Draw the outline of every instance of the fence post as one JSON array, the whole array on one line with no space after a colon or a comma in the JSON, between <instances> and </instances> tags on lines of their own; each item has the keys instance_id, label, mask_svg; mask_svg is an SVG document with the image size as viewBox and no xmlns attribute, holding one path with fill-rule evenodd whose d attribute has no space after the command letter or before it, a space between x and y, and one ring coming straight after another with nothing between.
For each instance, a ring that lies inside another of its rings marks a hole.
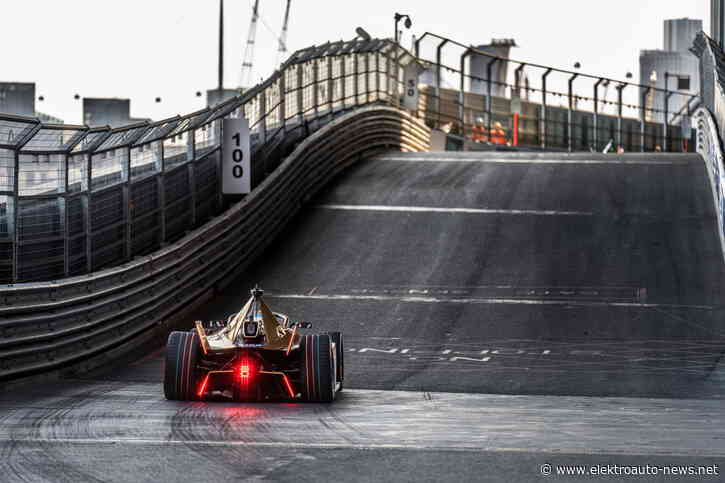
<instances>
[{"instance_id":1,"label":"fence post","mask_svg":"<svg viewBox=\"0 0 725 483\"><path fill-rule=\"evenodd\" d=\"M492 104L493 100L492 85L492 71L493 65L499 61L500 59L497 57L490 60L487 64L487 102L487 118L488 116L487 125L487 133L489 140L491 139L492 119Z\"/></svg>"},{"instance_id":2,"label":"fence post","mask_svg":"<svg viewBox=\"0 0 725 483\"><path fill-rule=\"evenodd\" d=\"M287 116L286 107L286 71L281 71L279 79L279 100L280 120L283 136L286 132L286 120Z\"/></svg>"},{"instance_id":3,"label":"fence post","mask_svg":"<svg viewBox=\"0 0 725 483\"><path fill-rule=\"evenodd\" d=\"M19 263L19 251L18 249L20 236L19 223L20 200L19 183L19 179L21 175L19 159L19 148L14 149L14 173L15 173L13 190L14 194L14 198L12 218L13 229L12 254L12 258L13 262L12 267L12 282L16 284L19 280L19 271L18 267Z\"/></svg>"},{"instance_id":4,"label":"fence post","mask_svg":"<svg viewBox=\"0 0 725 483\"><path fill-rule=\"evenodd\" d=\"M159 158L157 180L157 189L159 204L159 232L160 246L164 246L166 242L166 207L165 184L165 151L163 138L157 141L159 144ZM221 208L221 191L222 187L221 176L221 167L218 165L218 194Z\"/></svg>"},{"instance_id":5,"label":"fence post","mask_svg":"<svg viewBox=\"0 0 725 483\"><path fill-rule=\"evenodd\" d=\"M645 152L645 142L646 112L647 108L646 105L646 101L653 87L650 86L643 90L642 96L641 107L640 127L641 145L641 152Z\"/></svg>"},{"instance_id":6,"label":"fence post","mask_svg":"<svg viewBox=\"0 0 725 483\"><path fill-rule=\"evenodd\" d=\"M465 146L466 133L465 118L465 63L466 57L472 53L472 49L468 49L460 56L460 80L459 103L459 118L461 129L460 133L462 138Z\"/></svg>"},{"instance_id":7,"label":"fence post","mask_svg":"<svg viewBox=\"0 0 725 483\"><path fill-rule=\"evenodd\" d=\"M332 57L328 55L327 58L327 101L329 113L332 119L333 109L333 91L334 87L333 76L333 61ZM379 82L378 84L378 97L379 95ZM376 77L377 80L377 74Z\"/></svg>"},{"instance_id":8,"label":"fence post","mask_svg":"<svg viewBox=\"0 0 725 483\"><path fill-rule=\"evenodd\" d=\"M599 104L598 89L601 84L606 79L601 78L595 83L594 88L594 94L593 127L593 141L594 149L598 151L599 139L598 125L599 109Z\"/></svg>"},{"instance_id":9,"label":"fence post","mask_svg":"<svg viewBox=\"0 0 725 483\"><path fill-rule=\"evenodd\" d=\"M303 93L304 95L303 82L303 68L302 64L298 64L296 73L297 79L296 85L297 89L296 91L297 105L298 113L297 114L299 126L300 130L303 126L304 120L304 100Z\"/></svg>"},{"instance_id":10,"label":"fence post","mask_svg":"<svg viewBox=\"0 0 725 483\"><path fill-rule=\"evenodd\" d=\"M267 139L267 103L266 88L258 95L260 96L259 101L260 105L259 110L260 115L259 124L259 137L262 144L266 143Z\"/></svg>"},{"instance_id":11,"label":"fence post","mask_svg":"<svg viewBox=\"0 0 725 483\"><path fill-rule=\"evenodd\" d=\"M441 93L442 73L441 69L442 55L442 49L449 40L445 39L437 45L436 56L436 82L435 87L436 101L437 123L437 127L440 127L441 121Z\"/></svg>"},{"instance_id":12,"label":"fence post","mask_svg":"<svg viewBox=\"0 0 725 483\"><path fill-rule=\"evenodd\" d=\"M318 60L314 59L312 62L312 72L313 100L315 119L319 118L318 117L319 107L319 81Z\"/></svg>"},{"instance_id":13,"label":"fence post","mask_svg":"<svg viewBox=\"0 0 725 483\"><path fill-rule=\"evenodd\" d=\"M86 272L91 274L92 270L92 188L92 154L90 150L85 154L86 160L86 186L85 227L86 245L85 243L86 253Z\"/></svg>"},{"instance_id":14,"label":"fence post","mask_svg":"<svg viewBox=\"0 0 725 483\"><path fill-rule=\"evenodd\" d=\"M542 76L542 104L541 125L540 129L541 135L541 146L544 150L547 146L547 77L553 70L552 68L548 68Z\"/></svg>"},{"instance_id":15,"label":"fence post","mask_svg":"<svg viewBox=\"0 0 725 483\"><path fill-rule=\"evenodd\" d=\"M63 186L62 191L63 195L61 199L62 201L62 227L64 243L64 277L68 277L70 272L70 245L69 236L68 191L68 170L69 154L64 152L63 157L63 175L62 180Z\"/></svg>"},{"instance_id":16,"label":"fence post","mask_svg":"<svg viewBox=\"0 0 725 483\"><path fill-rule=\"evenodd\" d=\"M197 195L196 178L195 174L196 168L195 157L196 159L195 140L195 130L187 130L187 159L188 183L190 194L190 227L193 228L196 226L197 218L197 212L196 208L197 204Z\"/></svg>"},{"instance_id":17,"label":"fence post","mask_svg":"<svg viewBox=\"0 0 725 483\"><path fill-rule=\"evenodd\" d=\"M123 215L124 216L125 228L124 257L126 261L131 260L132 252L132 220L133 216L131 202L132 202L131 195L131 150L130 145L119 148L125 152L125 159L122 168L122 176L123 184L121 188L124 202Z\"/></svg>"},{"instance_id":18,"label":"fence post","mask_svg":"<svg viewBox=\"0 0 725 483\"><path fill-rule=\"evenodd\" d=\"M358 57L358 53L351 54L353 61L353 83L354 97L354 101L353 105L357 107L360 92L359 79Z\"/></svg>"},{"instance_id":19,"label":"fence post","mask_svg":"<svg viewBox=\"0 0 725 483\"><path fill-rule=\"evenodd\" d=\"M618 95L618 113L617 144L617 150L621 146L623 146L622 139L622 134L623 112L623 89L627 87L627 84L620 84L616 87Z\"/></svg>"},{"instance_id":20,"label":"fence post","mask_svg":"<svg viewBox=\"0 0 725 483\"><path fill-rule=\"evenodd\" d=\"M347 90L346 87L347 82L346 65L346 55L339 56L340 66L340 72L341 90L340 95L341 103L341 107L344 112L346 105ZM389 85L389 77L387 80L386 89ZM387 59L388 65L389 63L389 59Z\"/></svg>"},{"instance_id":21,"label":"fence post","mask_svg":"<svg viewBox=\"0 0 725 483\"><path fill-rule=\"evenodd\" d=\"M568 98L567 121L568 152L572 153L573 149L573 81L577 78L579 74L575 73L569 78L568 85Z\"/></svg>"}]
</instances>

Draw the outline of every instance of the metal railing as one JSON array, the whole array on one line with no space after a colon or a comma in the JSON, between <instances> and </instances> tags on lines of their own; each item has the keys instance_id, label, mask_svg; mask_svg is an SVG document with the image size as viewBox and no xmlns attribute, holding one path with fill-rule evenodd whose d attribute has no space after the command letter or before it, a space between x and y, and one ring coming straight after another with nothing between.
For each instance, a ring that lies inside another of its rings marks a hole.
<instances>
[{"instance_id":1,"label":"metal railing","mask_svg":"<svg viewBox=\"0 0 725 483\"><path fill-rule=\"evenodd\" d=\"M698 126L697 133L697 152L702 155L706 163L716 210L722 251L725 258L725 170L723 148L723 137L725 133L725 53L715 41L702 32L696 38L692 52L700 58L702 104L695 114Z\"/></svg>"},{"instance_id":2,"label":"metal railing","mask_svg":"<svg viewBox=\"0 0 725 483\"><path fill-rule=\"evenodd\" d=\"M387 39L364 41L342 41L304 49L293 54L270 78L230 101L181 117L115 129L43 124L37 119L0 115L0 284L60 279L98 271L156 251L223 211L224 200L220 192L220 160L221 118L245 116L250 121L255 179L252 186L259 184L271 169L270 152L291 140L299 139L349 108L399 99L402 81L392 73L392 62L404 65L413 61L413 56Z\"/></svg>"},{"instance_id":3,"label":"metal railing","mask_svg":"<svg viewBox=\"0 0 725 483\"><path fill-rule=\"evenodd\" d=\"M429 81L421 108L430 127L442 127L467 140L476 139L476 129L483 133L483 140L491 144L491 138L486 139L494 130L497 122L505 131L508 144L539 149L577 151L601 150L609 143L630 152L691 150L688 133L683 137L681 127L672 123L692 116L698 96L650 85L644 85L502 57L426 31L415 43L415 54L428 70ZM625 103L625 95L635 90L637 103ZM458 49L452 60L444 61L444 53L452 48ZM446 75L455 87L445 88L443 84ZM510 69L513 73L513 82L504 82ZM674 74L664 73L667 82ZM667 124L658 118L667 119Z\"/></svg>"}]
</instances>

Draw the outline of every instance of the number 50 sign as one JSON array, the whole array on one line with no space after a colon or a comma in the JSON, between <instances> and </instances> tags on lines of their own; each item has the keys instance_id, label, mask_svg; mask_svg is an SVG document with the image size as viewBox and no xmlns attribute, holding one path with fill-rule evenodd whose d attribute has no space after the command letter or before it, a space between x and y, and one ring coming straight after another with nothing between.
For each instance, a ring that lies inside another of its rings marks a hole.
<instances>
[{"instance_id":1,"label":"number 50 sign","mask_svg":"<svg viewBox=\"0 0 725 483\"><path fill-rule=\"evenodd\" d=\"M248 119L223 119L222 175L222 194L247 194L251 192L251 174L249 124Z\"/></svg>"}]
</instances>

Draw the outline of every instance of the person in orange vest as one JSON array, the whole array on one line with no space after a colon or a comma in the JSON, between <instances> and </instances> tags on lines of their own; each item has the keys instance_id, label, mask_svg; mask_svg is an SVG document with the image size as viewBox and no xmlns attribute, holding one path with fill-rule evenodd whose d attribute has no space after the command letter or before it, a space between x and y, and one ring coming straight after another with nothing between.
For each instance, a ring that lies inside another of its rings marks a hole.
<instances>
[{"instance_id":1,"label":"person in orange vest","mask_svg":"<svg viewBox=\"0 0 725 483\"><path fill-rule=\"evenodd\" d=\"M484 143L488 141L488 138L485 127L483 125L483 118L477 118L475 123L472 129L472 141L479 143Z\"/></svg>"},{"instance_id":2,"label":"person in orange vest","mask_svg":"<svg viewBox=\"0 0 725 483\"><path fill-rule=\"evenodd\" d=\"M500 122L495 122L494 126L491 132L491 143L499 145L506 145L507 143L506 139L506 135L502 125Z\"/></svg>"}]
</instances>

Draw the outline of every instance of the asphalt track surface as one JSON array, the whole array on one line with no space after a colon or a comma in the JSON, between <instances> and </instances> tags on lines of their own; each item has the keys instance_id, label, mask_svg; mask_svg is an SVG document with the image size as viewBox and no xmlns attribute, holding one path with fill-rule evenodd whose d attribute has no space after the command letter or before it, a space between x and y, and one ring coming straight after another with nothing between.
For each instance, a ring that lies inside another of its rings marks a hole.
<instances>
[{"instance_id":1,"label":"asphalt track surface","mask_svg":"<svg viewBox=\"0 0 725 483\"><path fill-rule=\"evenodd\" d=\"M128 365L78 379L4 392L0 397L0 481L234 481L247 478L292 481L541 481L541 464L719 465L725 456L725 374L720 361L725 350L723 259L707 172L699 155L555 155L480 153L394 154L359 163L313 200L263 257L193 318L219 319L238 309L255 283L261 284L273 309L313 323L315 330L342 330L346 338L346 391L334 405L174 403L163 400L161 351ZM626 481L679 481L659 475ZM588 479L551 476L562 481Z\"/></svg>"}]
</instances>

